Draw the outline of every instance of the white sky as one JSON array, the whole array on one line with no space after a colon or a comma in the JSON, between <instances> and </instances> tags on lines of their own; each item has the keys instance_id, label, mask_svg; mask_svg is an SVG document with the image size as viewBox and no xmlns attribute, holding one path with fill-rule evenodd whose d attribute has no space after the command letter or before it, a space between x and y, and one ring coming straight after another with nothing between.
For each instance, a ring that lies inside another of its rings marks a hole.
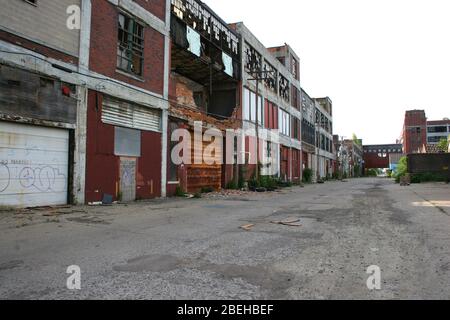
<instances>
[{"instance_id":1,"label":"white sky","mask_svg":"<svg viewBox=\"0 0 450 320\"><path fill-rule=\"evenodd\" d=\"M425 109L429 120L437 120L450 116L450 104L447 94L450 90L450 0L232 0L204 0L216 13L228 23L242 21L266 47L288 43L301 58L301 86L313 97L330 96L334 105L334 133L350 138L353 132L367 144L392 143L400 136L405 109Z\"/></svg>"}]
</instances>

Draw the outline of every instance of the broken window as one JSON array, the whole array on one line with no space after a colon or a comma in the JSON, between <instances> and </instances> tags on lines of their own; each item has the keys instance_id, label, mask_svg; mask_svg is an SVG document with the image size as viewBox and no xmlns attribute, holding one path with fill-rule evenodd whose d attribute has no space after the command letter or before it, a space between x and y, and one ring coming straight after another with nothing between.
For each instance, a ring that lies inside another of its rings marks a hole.
<instances>
[{"instance_id":1,"label":"broken window","mask_svg":"<svg viewBox=\"0 0 450 320\"><path fill-rule=\"evenodd\" d=\"M259 72L261 70L262 56L252 47L247 43L245 43L245 53L244 51L245 57L245 68L248 73L251 74L255 72Z\"/></svg>"},{"instance_id":2,"label":"broken window","mask_svg":"<svg viewBox=\"0 0 450 320\"><path fill-rule=\"evenodd\" d=\"M299 78L298 64L297 60L293 57L292 58L292 73L294 77L294 78L298 80Z\"/></svg>"},{"instance_id":3,"label":"broken window","mask_svg":"<svg viewBox=\"0 0 450 320\"><path fill-rule=\"evenodd\" d=\"M267 88L275 93L277 92L277 70L266 60L264 60L264 64L263 71L265 71L265 74L264 83Z\"/></svg>"},{"instance_id":4,"label":"broken window","mask_svg":"<svg viewBox=\"0 0 450 320\"><path fill-rule=\"evenodd\" d=\"M233 65L233 61L231 57L224 52L222 52L222 60L225 67L225 68L224 72L230 76L233 77L234 70Z\"/></svg>"},{"instance_id":5,"label":"broken window","mask_svg":"<svg viewBox=\"0 0 450 320\"><path fill-rule=\"evenodd\" d=\"M119 14L118 29L119 29L118 36L118 50L117 67L122 70L141 76L142 75L144 43L144 27L131 18L123 14Z\"/></svg>"},{"instance_id":6,"label":"broken window","mask_svg":"<svg viewBox=\"0 0 450 320\"><path fill-rule=\"evenodd\" d=\"M187 28L186 34L189 45L189 46L188 50L192 53L199 57L201 56L201 41L200 34L195 31L192 28L188 27Z\"/></svg>"},{"instance_id":7,"label":"broken window","mask_svg":"<svg viewBox=\"0 0 450 320\"><path fill-rule=\"evenodd\" d=\"M279 96L283 98L285 101L289 102L290 100L290 87L289 82L284 76L280 74L279 77Z\"/></svg>"},{"instance_id":8,"label":"broken window","mask_svg":"<svg viewBox=\"0 0 450 320\"><path fill-rule=\"evenodd\" d=\"M172 0L172 12L174 16L182 21L205 37L206 39L210 39L219 47L230 55L231 55L234 60L239 58L239 37L225 24L210 11L208 7L204 6L199 2L192 0Z\"/></svg>"}]
</instances>

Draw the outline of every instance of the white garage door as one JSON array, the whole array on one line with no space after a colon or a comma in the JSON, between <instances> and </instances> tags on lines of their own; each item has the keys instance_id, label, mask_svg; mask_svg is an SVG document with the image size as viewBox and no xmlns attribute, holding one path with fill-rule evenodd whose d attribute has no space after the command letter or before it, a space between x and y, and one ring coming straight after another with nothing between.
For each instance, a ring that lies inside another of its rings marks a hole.
<instances>
[{"instance_id":1,"label":"white garage door","mask_svg":"<svg viewBox=\"0 0 450 320\"><path fill-rule=\"evenodd\" d=\"M0 206L11 206L28 207L66 204L68 189L68 168L69 134L67 130L4 122L0 121Z\"/></svg>"}]
</instances>

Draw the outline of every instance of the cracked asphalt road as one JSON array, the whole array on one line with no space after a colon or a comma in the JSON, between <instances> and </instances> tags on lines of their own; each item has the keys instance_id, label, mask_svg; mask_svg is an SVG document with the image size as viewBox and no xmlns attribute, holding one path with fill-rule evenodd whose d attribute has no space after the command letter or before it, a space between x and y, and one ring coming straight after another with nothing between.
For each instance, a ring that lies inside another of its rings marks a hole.
<instances>
[{"instance_id":1,"label":"cracked asphalt road","mask_svg":"<svg viewBox=\"0 0 450 320\"><path fill-rule=\"evenodd\" d=\"M87 207L67 208L53 214L43 211L28 213L0 212L0 299L450 299L450 186L443 184L429 184L401 187L385 179L365 178L289 189L273 193L199 199L171 199L108 207ZM81 269L81 291L71 291L66 288L66 268L77 264ZM382 290L368 291L366 270L371 264L381 267ZM299 218L302 226L287 226L270 223L289 218ZM254 223L250 231L243 231L240 226Z\"/></svg>"}]
</instances>

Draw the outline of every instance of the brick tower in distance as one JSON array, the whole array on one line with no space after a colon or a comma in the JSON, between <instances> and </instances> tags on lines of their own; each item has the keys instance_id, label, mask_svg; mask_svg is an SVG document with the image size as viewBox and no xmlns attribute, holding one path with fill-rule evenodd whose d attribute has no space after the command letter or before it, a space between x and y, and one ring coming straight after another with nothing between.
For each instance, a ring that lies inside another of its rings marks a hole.
<instances>
[{"instance_id":1,"label":"brick tower in distance","mask_svg":"<svg viewBox=\"0 0 450 320\"><path fill-rule=\"evenodd\" d=\"M414 153L418 153L421 148L427 143L427 120L426 115L424 110L412 110L410 111L406 111L403 132L403 138L404 152L407 154Z\"/></svg>"}]
</instances>

